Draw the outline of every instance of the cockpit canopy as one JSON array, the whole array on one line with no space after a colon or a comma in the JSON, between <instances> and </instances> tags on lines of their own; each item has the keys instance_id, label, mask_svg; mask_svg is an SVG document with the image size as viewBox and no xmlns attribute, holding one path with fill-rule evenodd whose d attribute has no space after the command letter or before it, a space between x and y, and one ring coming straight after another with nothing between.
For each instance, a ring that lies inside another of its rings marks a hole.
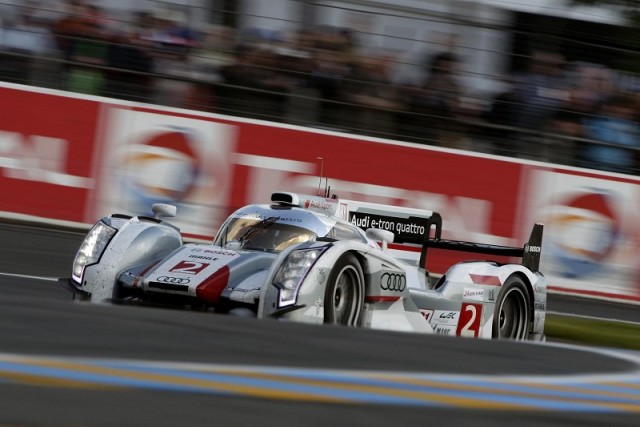
<instances>
[{"instance_id":1,"label":"cockpit canopy","mask_svg":"<svg viewBox=\"0 0 640 427\"><path fill-rule=\"evenodd\" d=\"M367 241L362 231L349 223L327 216L307 211L299 208L257 205L252 205L240 209L231 216L223 225L214 240L214 244L225 247L231 244L236 246L240 249L279 252L295 244L322 238L341 240L349 239L365 242Z\"/></svg>"}]
</instances>

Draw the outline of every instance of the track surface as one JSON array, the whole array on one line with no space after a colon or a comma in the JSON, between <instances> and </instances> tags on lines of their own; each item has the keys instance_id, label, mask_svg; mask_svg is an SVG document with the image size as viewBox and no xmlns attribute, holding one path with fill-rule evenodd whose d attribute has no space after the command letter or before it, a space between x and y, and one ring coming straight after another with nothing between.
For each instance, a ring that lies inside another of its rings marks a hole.
<instances>
[{"instance_id":1,"label":"track surface","mask_svg":"<svg viewBox=\"0 0 640 427\"><path fill-rule=\"evenodd\" d=\"M77 358L99 358L100 362L120 360L200 363L212 369L223 363L243 367L268 366L298 368L384 372L427 372L435 378L437 374L504 375L520 376L581 374L588 373L610 374L639 369L633 363L580 349L521 343L481 341L444 337L303 325L153 308L82 304L71 301L70 296L48 278L68 276L73 256L83 236L79 234L0 224L0 361L14 355L39 356L43 359L17 361L18 368L24 363L58 366L65 363L75 365L71 371L89 370ZM82 384L71 383L68 376L45 381L40 377L17 374L15 369L3 376L0 364L0 425L75 426L130 425L297 425L406 425L420 423L456 425L512 425L516 419L519 425L637 425L637 414L579 410L534 411L477 409L472 405L446 402L432 407L404 404L397 406L385 401L380 404L320 403L318 399L298 400L303 394L280 398L265 398L247 393L239 395L177 390L170 384L159 390L134 384L125 385L122 378L108 387L95 378ZM552 297L548 303L552 310L638 321L636 306L615 305L589 300ZM627 412L640 409L639 380L625 386ZM142 375L138 367L130 373L130 382ZM590 394L598 389L589 385Z\"/></svg>"}]
</instances>

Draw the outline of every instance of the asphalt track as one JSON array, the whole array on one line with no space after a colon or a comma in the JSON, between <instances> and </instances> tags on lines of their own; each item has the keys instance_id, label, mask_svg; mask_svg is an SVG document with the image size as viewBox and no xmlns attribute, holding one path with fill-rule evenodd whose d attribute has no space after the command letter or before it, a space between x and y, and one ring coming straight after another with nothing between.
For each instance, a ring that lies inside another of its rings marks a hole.
<instances>
[{"instance_id":1,"label":"asphalt track","mask_svg":"<svg viewBox=\"0 0 640 427\"><path fill-rule=\"evenodd\" d=\"M83 235L0 223L0 426L90 426L261 425L294 426L358 425L377 426L421 424L490 426L517 424L523 426L580 425L637 425L640 408L640 355L631 353L625 358L562 345L500 342L296 324L156 308L84 304L73 301L52 279L68 275L73 256ZM638 322L638 307L553 296L549 302L550 309Z\"/></svg>"}]
</instances>

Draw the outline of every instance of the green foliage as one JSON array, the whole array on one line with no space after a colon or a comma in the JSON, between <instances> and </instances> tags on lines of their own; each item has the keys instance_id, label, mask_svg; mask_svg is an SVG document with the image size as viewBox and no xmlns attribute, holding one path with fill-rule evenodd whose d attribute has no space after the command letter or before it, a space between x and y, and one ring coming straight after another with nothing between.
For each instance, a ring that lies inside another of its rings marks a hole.
<instances>
[{"instance_id":1,"label":"green foliage","mask_svg":"<svg viewBox=\"0 0 640 427\"><path fill-rule=\"evenodd\" d=\"M640 325L636 324L618 322L558 315L547 315L545 326L545 333L549 341L565 341L575 343L580 343L598 346L611 347L636 350L640 350Z\"/></svg>"}]
</instances>

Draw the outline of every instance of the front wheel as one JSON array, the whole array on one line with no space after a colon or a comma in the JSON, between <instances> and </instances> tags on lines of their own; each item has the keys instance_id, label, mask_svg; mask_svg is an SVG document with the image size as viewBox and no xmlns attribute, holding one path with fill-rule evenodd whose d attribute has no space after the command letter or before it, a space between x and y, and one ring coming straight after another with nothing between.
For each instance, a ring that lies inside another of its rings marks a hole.
<instances>
[{"instance_id":1,"label":"front wheel","mask_svg":"<svg viewBox=\"0 0 640 427\"><path fill-rule=\"evenodd\" d=\"M352 326L359 326L361 323L364 300L364 276L362 268L356 257L352 254L347 253L340 258L336 263L330 274L326 289L324 301L324 323Z\"/></svg>"},{"instance_id":2,"label":"front wheel","mask_svg":"<svg viewBox=\"0 0 640 427\"><path fill-rule=\"evenodd\" d=\"M493 338L502 339L527 340L529 333L529 325L531 320L530 299L527 289L522 279L516 276L511 276L505 283L499 293L495 307L493 323Z\"/></svg>"}]
</instances>

